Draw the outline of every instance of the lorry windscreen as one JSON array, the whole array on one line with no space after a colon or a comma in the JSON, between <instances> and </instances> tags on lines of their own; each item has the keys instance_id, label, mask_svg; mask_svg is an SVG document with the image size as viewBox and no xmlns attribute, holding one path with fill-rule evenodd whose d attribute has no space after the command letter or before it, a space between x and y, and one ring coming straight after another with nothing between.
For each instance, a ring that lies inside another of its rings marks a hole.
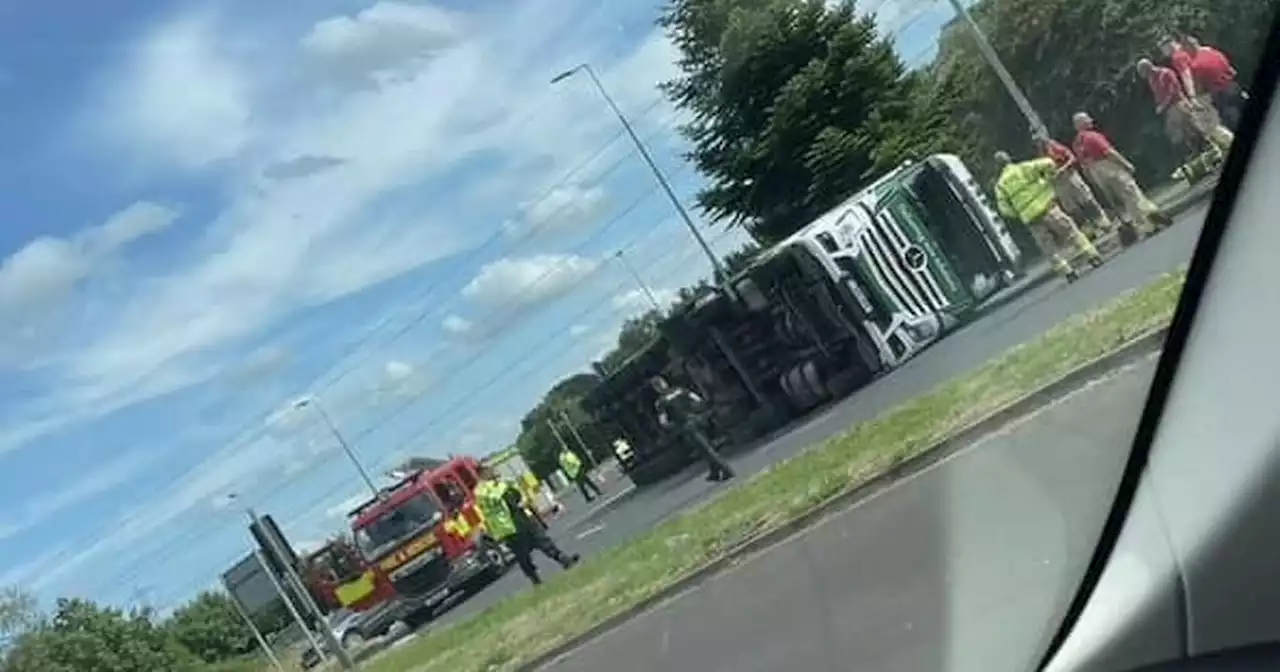
<instances>
[{"instance_id":1,"label":"lorry windscreen","mask_svg":"<svg viewBox=\"0 0 1280 672\"><path fill-rule=\"evenodd\" d=\"M375 558L391 550L401 542L417 534L442 520L444 515L439 505L431 498L424 494L418 494L384 513L355 531L355 538L362 554L367 558Z\"/></svg>"}]
</instances>

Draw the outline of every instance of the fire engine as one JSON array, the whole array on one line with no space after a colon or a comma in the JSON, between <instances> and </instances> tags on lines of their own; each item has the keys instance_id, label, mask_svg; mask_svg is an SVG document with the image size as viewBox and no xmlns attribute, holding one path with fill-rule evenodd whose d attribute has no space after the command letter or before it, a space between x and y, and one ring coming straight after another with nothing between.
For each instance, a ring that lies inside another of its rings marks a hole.
<instances>
[{"instance_id":1,"label":"fire engine","mask_svg":"<svg viewBox=\"0 0 1280 672\"><path fill-rule=\"evenodd\" d=\"M455 457L434 468L414 471L349 513L351 542L329 544L308 557L308 572L314 589L331 609L346 608L363 614L360 628L351 638L384 635L396 620L412 625L428 622L446 600L479 588L501 576L509 565L505 550L486 536L474 496L479 463L471 457Z\"/></svg>"}]
</instances>

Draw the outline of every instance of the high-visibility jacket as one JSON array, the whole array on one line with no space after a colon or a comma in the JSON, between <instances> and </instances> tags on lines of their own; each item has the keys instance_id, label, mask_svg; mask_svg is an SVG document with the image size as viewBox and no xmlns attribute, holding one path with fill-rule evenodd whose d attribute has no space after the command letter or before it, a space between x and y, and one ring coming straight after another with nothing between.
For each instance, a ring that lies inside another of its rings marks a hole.
<instances>
[{"instance_id":1,"label":"high-visibility jacket","mask_svg":"<svg viewBox=\"0 0 1280 672\"><path fill-rule=\"evenodd\" d=\"M499 541L506 539L516 534L517 528L515 520L505 498L507 493L511 486L504 481L483 480L478 483L475 490L476 505L481 511L486 529L492 538Z\"/></svg>"},{"instance_id":2,"label":"high-visibility jacket","mask_svg":"<svg viewBox=\"0 0 1280 672\"><path fill-rule=\"evenodd\" d=\"M579 457L571 450L564 450L559 455L559 463L562 469L570 479L577 479L582 469L582 463Z\"/></svg>"},{"instance_id":3,"label":"high-visibility jacket","mask_svg":"<svg viewBox=\"0 0 1280 672\"><path fill-rule=\"evenodd\" d=\"M459 514L445 521L444 527L446 531L462 538L466 538L470 536L472 526L463 514Z\"/></svg>"},{"instance_id":4,"label":"high-visibility jacket","mask_svg":"<svg viewBox=\"0 0 1280 672\"><path fill-rule=\"evenodd\" d=\"M1027 225L1034 222L1044 215L1054 204L1055 193L1051 179L1057 167L1049 157L1024 162L1010 164L1002 170L995 187L998 209L1003 216L1016 219Z\"/></svg>"}]
</instances>

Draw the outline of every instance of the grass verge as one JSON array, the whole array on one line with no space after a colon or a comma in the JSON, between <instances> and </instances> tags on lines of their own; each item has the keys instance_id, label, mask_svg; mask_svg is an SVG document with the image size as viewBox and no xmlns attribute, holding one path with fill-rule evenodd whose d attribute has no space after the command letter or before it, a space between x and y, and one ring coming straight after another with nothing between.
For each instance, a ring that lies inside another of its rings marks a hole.
<instances>
[{"instance_id":1,"label":"grass verge","mask_svg":"<svg viewBox=\"0 0 1280 672\"><path fill-rule=\"evenodd\" d=\"M1034 340L1011 350L974 371L946 383L814 449L780 463L701 507L677 516L629 542L589 559L573 571L555 576L538 591L526 591L456 625L421 636L414 642L362 666L375 672L430 671L471 672L512 669L652 595L747 538L797 516L821 502L858 485L895 464L924 451L968 425L1137 336L1168 324L1182 287L1183 273L1172 273L1089 312L1072 317Z\"/></svg>"}]
</instances>

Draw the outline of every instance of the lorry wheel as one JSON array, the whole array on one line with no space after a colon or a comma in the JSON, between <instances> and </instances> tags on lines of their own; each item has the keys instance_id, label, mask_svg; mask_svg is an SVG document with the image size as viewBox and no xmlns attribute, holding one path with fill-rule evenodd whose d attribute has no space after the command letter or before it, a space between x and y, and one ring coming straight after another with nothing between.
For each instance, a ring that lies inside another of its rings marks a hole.
<instances>
[{"instance_id":1,"label":"lorry wheel","mask_svg":"<svg viewBox=\"0 0 1280 672\"><path fill-rule=\"evenodd\" d=\"M796 401L801 409L806 411L818 404L818 399L815 399L812 391L808 386L803 369L803 365L797 365L788 371L788 376L790 380L791 386L796 396Z\"/></svg>"},{"instance_id":2,"label":"lorry wheel","mask_svg":"<svg viewBox=\"0 0 1280 672\"><path fill-rule=\"evenodd\" d=\"M801 370L807 389L818 404L831 395L825 384L816 364L813 360L808 360L802 365Z\"/></svg>"},{"instance_id":3,"label":"lorry wheel","mask_svg":"<svg viewBox=\"0 0 1280 672\"><path fill-rule=\"evenodd\" d=\"M794 408L798 409L802 406L797 398L797 394L792 385L790 374L790 370L779 375L778 380L779 386L783 392L785 398L789 405Z\"/></svg>"}]
</instances>

